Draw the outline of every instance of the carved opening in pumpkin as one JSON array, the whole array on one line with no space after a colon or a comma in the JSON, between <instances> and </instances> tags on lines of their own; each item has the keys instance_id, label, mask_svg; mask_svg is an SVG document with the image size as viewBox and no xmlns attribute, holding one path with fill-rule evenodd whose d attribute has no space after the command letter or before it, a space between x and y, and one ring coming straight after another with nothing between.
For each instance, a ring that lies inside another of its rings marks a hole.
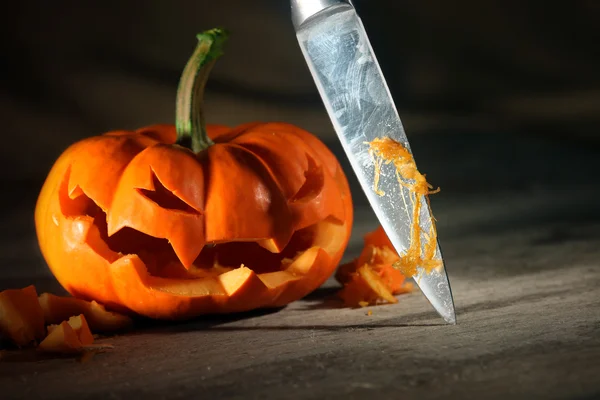
<instances>
[{"instance_id":1,"label":"carved opening in pumpkin","mask_svg":"<svg viewBox=\"0 0 600 400\"><path fill-rule=\"evenodd\" d=\"M323 167L317 165L313 158L307 155L308 167L304 174L306 179L304 183L292 199L291 202L304 201L309 201L311 200L322 191L325 181Z\"/></svg>"},{"instance_id":2,"label":"carved opening in pumpkin","mask_svg":"<svg viewBox=\"0 0 600 400\"><path fill-rule=\"evenodd\" d=\"M170 210L175 210L197 215L199 214L199 212L166 188L164 186L157 177L153 171L152 176L152 182L155 190L137 189L141 194L161 207Z\"/></svg>"},{"instance_id":3,"label":"carved opening in pumpkin","mask_svg":"<svg viewBox=\"0 0 600 400\"><path fill-rule=\"evenodd\" d=\"M87 244L111 263L122 256L130 254L137 254L145 264L150 275L163 278L190 279L216 276L235 269L243 265L260 274L284 270L302 253L314 246L322 248L329 254L336 252L342 244L338 238L344 236L334 233L331 228L342 231L345 227L332 217L296 231L286 246L280 253L273 253L254 242L230 242L205 245L191 268L187 269L180 262L168 240L154 237L128 227L123 228L109 237L107 231L107 220L105 212L89 197L82 191L78 191L78 196L72 200L67 193L69 173L66 175L61 194L61 208L66 217L88 217L93 220L93 224L98 230L99 236L87 237ZM159 205L174 210L190 212L197 212L190 207L159 183L155 182L156 191L143 191L144 195Z\"/></svg>"}]
</instances>

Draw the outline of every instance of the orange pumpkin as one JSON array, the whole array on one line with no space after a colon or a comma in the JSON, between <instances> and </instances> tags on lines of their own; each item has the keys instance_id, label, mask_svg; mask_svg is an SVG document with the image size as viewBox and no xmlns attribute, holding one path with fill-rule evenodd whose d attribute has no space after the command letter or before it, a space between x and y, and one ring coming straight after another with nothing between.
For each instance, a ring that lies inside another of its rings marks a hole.
<instances>
[{"instance_id":1,"label":"orange pumpkin","mask_svg":"<svg viewBox=\"0 0 600 400\"><path fill-rule=\"evenodd\" d=\"M202 94L208 73L219 56L226 34L220 30L212 30L198 35L198 45L183 73L178 92L176 126L156 125L133 131L115 131L82 140L68 148L55 163L41 190L35 212L36 227L40 248L53 274L65 289L76 297L101 303L116 311L136 313L153 318L180 319L210 313L238 312L257 308L282 306L301 298L320 286L335 270L348 243L353 217L351 196L346 178L336 158L321 141L306 131L286 123L248 123L232 129L221 126L206 126L201 110Z\"/></svg>"}]
</instances>

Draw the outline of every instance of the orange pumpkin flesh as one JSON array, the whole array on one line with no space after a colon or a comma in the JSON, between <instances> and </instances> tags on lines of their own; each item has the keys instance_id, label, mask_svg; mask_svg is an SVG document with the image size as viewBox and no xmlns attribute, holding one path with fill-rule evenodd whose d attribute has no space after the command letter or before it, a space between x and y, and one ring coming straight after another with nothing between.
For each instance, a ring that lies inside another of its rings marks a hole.
<instances>
[{"instance_id":1,"label":"orange pumpkin flesh","mask_svg":"<svg viewBox=\"0 0 600 400\"><path fill-rule=\"evenodd\" d=\"M88 346L93 345L94 339L86 320L83 314L77 316L73 316L57 325L50 325L48 328L48 334L44 340L38 345L38 350L46 352L67 354L80 352Z\"/></svg>"},{"instance_id":2,"label":"orange pumpkin flesh","mask_svg":"<svg viewBox=\"0 0 600 400\"><path fill-rule=\"evenodd\" d=\"M39 303L37 293L34 286L29 286L22 289L8 289L0 292L0 336L4 336L20 347L27 346L35 343L44 338L46 332L43 313Z\"/></svg>"},{"instance_id":3,"label":"orange pumpkin flesh","mask_svg":"<svg viewBox=\"0 0 600 400\"><path fill-rule=\"evenodd\" d=\"M336 158L318 138L295 126L283 123L248 123L232 129L222 126L205 126L196 115L201 101L193 102L204 82L194 81L196 76L205 77L220 52L217 45L223 41L222 32L215 30L198 36L200 43L183 73L178 96L177 125L153 125L136 131L115 131L80 141L66 150L52 168L41 191L36 208L36 227L40 248L54 276L75 297L104 304L110 310L136 313L153 318L181 319L209 313L239 312L264 307L279 307L304 297L320 285L333 273L349 241L353 216L351 196L346 178Z\"/></svg>"},{"instance_id":4,"label":"orange pumpkin flesh","mask_svg":"<svg viewBox=\"0 0 600 400\"><path fill-rule=\"evenodd\" d=\"M49 293L44 293L39 296L39 302L43 312L46 325L58 324L76 315L84 315L88 323L91 330L95 332L102 332L106 333L120 331L132 326L132 320L128 316L106 310L104 306L94 301L90 302L72 297L57 296Z\"/></svg>"},{"instance_id":5,"label":"orange pumpkin flesh","mask_svg":"<svg viewBox=\"0 0 600 400\"><path fill-rule=\"evenodd\" d=\"M405 276L393 266L400 258L391 244L385 244L389 240L385 234L381 235L378 229L364 236L364 247L358 258L339 267L335 275L336 280L344 285L338 294L346 306L353 307L373 305L383 302L396 303L397 300L394 295L410 292L411 288L405 281Z\"/></svg>"}]
</instances>

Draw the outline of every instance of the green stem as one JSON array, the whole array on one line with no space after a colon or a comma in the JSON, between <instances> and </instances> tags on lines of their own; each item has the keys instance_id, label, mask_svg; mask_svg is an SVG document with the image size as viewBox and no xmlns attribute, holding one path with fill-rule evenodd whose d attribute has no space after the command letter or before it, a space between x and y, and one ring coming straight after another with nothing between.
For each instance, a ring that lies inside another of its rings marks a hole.
<instances>
[{"instance_id":1,"label":"green stem","mask_svg":"<svg viewBox=\"0 0 600 400\"><path fill-rule=\"evenodd\" d=\"M176 111L176 118L177 144L188 148L197 154L215 143L207 135L203 109L203 98L205 86L212 68L218 59L223 53L222 49L228 33L221 29L213 29L197 35L198 43L182 74L177 92Z\"/></svg>"}]
</instances>

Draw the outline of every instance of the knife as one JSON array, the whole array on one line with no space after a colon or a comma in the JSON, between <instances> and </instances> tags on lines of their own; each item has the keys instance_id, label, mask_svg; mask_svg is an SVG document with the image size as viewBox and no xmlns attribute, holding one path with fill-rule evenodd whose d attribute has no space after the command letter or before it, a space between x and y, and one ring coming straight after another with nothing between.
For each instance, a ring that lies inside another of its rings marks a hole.
<instances>
[{"instance_id":1,"label":"knife","mask_svg":"<svg viewBox=\"0 0 600 400\"><path fill-rule=\"evenodd\" d=\"M369 143L377 138L388 137L402 144L410 152L410 147L395 105L360 18L350 0L291 0L292 20L299 44L336 132L353 169L381 225L399 254L408 249L410 244L411 218L413 205L403 201L409 194L406 188L399 186L393 164L383 164L380 169L378 186L386 195L379 195L373 190L375 182L375 163L369 152ZM438 240L436 255L441 261L442 266L428 273L422 268L412 277L438 314L449 324L457 324L452 293ZM432 214L428 202L424 201L419 219L421 228L425 233L431 223Z\"/></svg>"}]
</instances>

